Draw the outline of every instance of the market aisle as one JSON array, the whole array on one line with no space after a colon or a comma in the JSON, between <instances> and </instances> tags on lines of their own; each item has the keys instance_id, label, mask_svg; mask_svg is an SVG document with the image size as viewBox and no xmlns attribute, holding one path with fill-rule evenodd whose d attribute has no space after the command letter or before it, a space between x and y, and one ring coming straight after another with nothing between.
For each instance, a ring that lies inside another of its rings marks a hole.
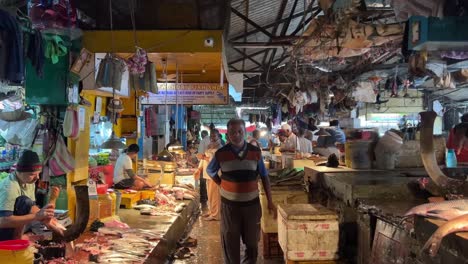
<instances>
[{"instance_id":1,"label":"market aisle","mask_svg":"<svg viewBox=\"0 0 468 264\"><path fill-rule=\"evenodd\" d=\"M219 221L203 221L201 216L194 225L190 236L198 240L198 246L193 249L195 256L185 260L179 260L174 262L174 264L190 263L211 264L222 264L222 255L220 237L219 229L220 227ZM276 264L285 263L280 259L270 259L266 260L259 256L257 263L262 264ZM259 247L260 255L262 251L260 242Z\"/></svg>"}]
</instances>

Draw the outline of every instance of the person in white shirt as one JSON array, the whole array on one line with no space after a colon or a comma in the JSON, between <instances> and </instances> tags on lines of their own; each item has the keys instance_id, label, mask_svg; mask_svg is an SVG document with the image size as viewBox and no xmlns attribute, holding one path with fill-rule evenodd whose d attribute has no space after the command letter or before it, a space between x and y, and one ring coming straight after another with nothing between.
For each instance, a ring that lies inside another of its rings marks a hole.
<instances>
[{"instance_id":1,"label":"person in white shirt","mask_svg":"<svg viewBox=\"0 0 468 264\"><path fill-rule=\"evenodd\" d=\"M298 151L300 150L299 147L297 139L297 136L293 133L290 125L288 124L283 124L281 127L281 128L285 133L286 139L283 145L280 150L282 152L295 152L296 150Z\"/></svg>"},{"instance_id":2,"label":"person in white shirt","mask_svg":"<svg viewBox=\"0 0 468 264\"><path fill-rule=\"evenodd\" d=\"M204 129L201 133L202 140L200 142L198 148L198 152L196 156L200 163L201 164L205 158L206 158L205 153L208 148L208 146L210 143L210 136L208 136L208 131ZM200 201L202 204L206 203L208 199L207 188L206 179L203 178L205 177L196 176L194 180L199 181L200 193Z\"/></svg>"},{"instance_id":3,"label":"person in white shirt","mask_svg":"<svg viewBox=\"0 0 468 264\"><path fill-rule=\"evenodd\" d=\"M205 152L204 158L200 161L199 168L195 173L195 179L200 178L201 173L203 172L203 177L206 182L208 198L208 212L203 215L207 221L218 221L220 218L220 205L221 203L220 198L219 187L210 177L207 172L207 167L209 163L213 157L216 151L223 146L220 138L220 134L217 129L213 129L210 133L210 143L207 148Z\"/></svg>"},{"instance_id":4,"label":"person in white shirt","mask_svg":"<svg viewBox=\"0 0 468 264\"><path fill-rule=\"evenodd\" d=\"M199 160L202 159L205 152L207 148L210 143L210 138L208 135L208 131L204 130L201 133L202 140L200 142L198 148L198 153L197 157Z\"/></svg>"},{"instance_id":5,"label":"person in white shirt","mask_svg":"<svg viewBox=\"0 0 468 264\"><path fill-rule=\"evenodd\" d=\"M301 154L302 153L311 153L313 152L312 143L311 141L305 138L305 129L301 128L299 128L298 131L298 141Z\"/></svg>"},{"instance_id":6,"label":"person in white shirt","mask_svg":"<svg viewBox=\"0 0 468 264\"><path fill-rule=\"evenodd\" d=\"M148 181L138 176L134 173L132 163L132 159L136 158L138 154L139 150L139 146L137 144L133 144L123 151L123 152L118 158L114 167L114 189L132 189L139 190L149 186L149 188L153 187Z\"/></svg>"}]
</instances>

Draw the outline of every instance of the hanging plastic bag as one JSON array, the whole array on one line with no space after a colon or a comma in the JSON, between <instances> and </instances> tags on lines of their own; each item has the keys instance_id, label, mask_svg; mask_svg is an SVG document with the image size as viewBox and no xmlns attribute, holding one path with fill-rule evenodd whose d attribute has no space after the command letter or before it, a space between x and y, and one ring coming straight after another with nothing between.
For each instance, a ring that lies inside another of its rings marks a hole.
<instances>
[{"instance_id":1,"label":"hanging plastic bag","mask_svg":"<svg viewBox=\"0 0 468 264\"><path fill-rule=\"evenodd\" d=\"M72 106L69 106L66 111L65 114L63 125L63 134L65 137L69 137L73 139L77 139L79 135L78 111L77 111L76 107Z\"/></svg>"},{"instance_id":2,"label":"hanging plastic bag","mask_svg":"<svg viewBox=\"0 0 468 264\"><path fill-rule=\"evenodd\" d=\"M101 61L99 65L98 73L96 79L96 85L98 88L103 87L112 87L112 78L114 67L113 69L112 62L112 55L108 52L106 55Z\"/></svg>"},{"instance_id":3,"label":"hanging plastic bag","mask_svg":"<svg viewBox=\"0 0 468 264\"><path fill-rule=\"evenodd\" d=\"M116 90L120 90L121 88L122 76L126 69L126 65L122 59L116 57L109 53L107 53L105 57L101 61L99 65L98 73L96 79L96 85L98 88L103 87L111 87Z\"/></svg>"},{"instance_id":4,"label":"hanging plastic bag","mask_svg":"<svg viewBox=\"0 0 468 264\"><path fill-rule=\"evenodd\" d=\"M29 147L33 141L38 121L34 119L27 119L22 121L12 122L7 122L8 125L3 127L0 131L0 135L9 143L15 145L20 145L25 147Z\"/></svg>"},{"instance_id":5,"label":"hanging plastic bag","mask_svg":"<svg viewBox=\"0 0 468 264\"><path fill-rule=\"evenodd\" d=\"M58 176L66 174L74 170L75 166L75 161L73 157L70 152L69 152L65 143L62 136L58 134L56 142L55 147L50 157L46 160L49 170L49 176Z\"/></svg>"}]
</instances>

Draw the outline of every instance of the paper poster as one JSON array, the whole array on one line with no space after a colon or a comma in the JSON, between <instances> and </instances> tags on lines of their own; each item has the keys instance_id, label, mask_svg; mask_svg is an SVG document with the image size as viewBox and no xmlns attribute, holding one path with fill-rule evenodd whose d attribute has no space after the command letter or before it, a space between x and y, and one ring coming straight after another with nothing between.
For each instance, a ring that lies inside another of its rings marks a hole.
<instances>
[{"instance_id":1,"label":"paper poster","mask_svg":"<svg viewBox=\"0 0 468 264\"><path fill-rule=\"evenodd\" d=\"M86 109L82 107L79 107L78 119L79 123L79 129L80 131L84 131L85 127L85 123Z\"/></svg>"}]
</instances>

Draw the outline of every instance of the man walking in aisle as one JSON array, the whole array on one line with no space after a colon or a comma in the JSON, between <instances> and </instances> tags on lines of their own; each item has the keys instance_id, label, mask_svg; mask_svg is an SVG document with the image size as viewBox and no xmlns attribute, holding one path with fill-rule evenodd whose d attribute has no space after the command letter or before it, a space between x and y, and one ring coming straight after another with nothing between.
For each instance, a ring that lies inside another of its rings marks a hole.
<instances>
[{"instance_id":1,"label":"man walking in aisle","mask_svg":"<svg viewBox=\"0 0 468 264\"><path fill-rule=\"evenodd\" d=\"M276 216L276 208L272 201L270 184L267 171L264 164L260 149L250 144L245 141L245 122L240 119L231 119L227 124L227 134L229 137L230 143L218 150L208 166L207 171L210 176L220 186L221 202L221 238L225 263L230 264L237 264L241 263L240 254L240 237L246 247L242 261L243 264L252 264L256 263L258 254L258 243L260 239L260 228L261 210L258 186L259 175L268 200L268 208L270 212ZM220 170L221 174L217 174Z\"/></svg>"}]
</instances>

